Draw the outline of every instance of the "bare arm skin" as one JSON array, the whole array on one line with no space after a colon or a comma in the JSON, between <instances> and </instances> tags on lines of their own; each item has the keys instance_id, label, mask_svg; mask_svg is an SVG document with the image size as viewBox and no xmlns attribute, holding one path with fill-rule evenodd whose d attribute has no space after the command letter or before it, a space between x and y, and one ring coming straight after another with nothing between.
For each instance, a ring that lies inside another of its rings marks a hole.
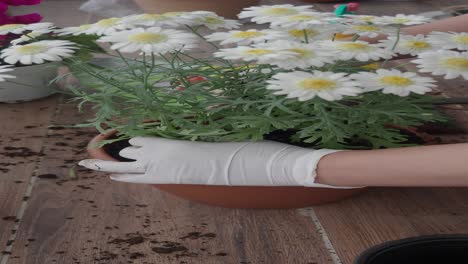
<instances>
[{"instance_id":1,"label":"bare arm skin","mask_svg":"<svg viewBox=\"0 0 468 264\"><path fill-rule=\"evenodd\" d=\"M457 32L468 32L468 14L463 15L440 20L425 24L413 26L406 27L401 30L403 34L412 35L424 34L425 35L431 32L435 31L446 32L450 31ZM375 38L361 37L360 40L366 41L370 43L377 43L379 40L386 39L387 35L380 35Z\"/></svg>"},{"instance_id":2,"label":"bare arm skin","mask_svg":"<svg viewBox=\"0 0 468 264\"><path fill-rule=\"evenodd\" d=\"M414 35L421 34L427 34L433 31L437 31L446 32L450 31L457 32L468 32L468 14L458 16L444 19L425 24L407 27L401 30L406 34Z\"/></svg>"},{"instance_id":3,"label":"bare arm skin","mask_svg":"<svg viewBox=\"0 0 468 264\"><path fill-rule=\"evenodd\" d=\"M340 186L453 186L464 186L468 187L468 143L456 144L400 148L377 150L347 151L333 153L326 156L321 160L318 166L318 175L315 182L319 183Z\"/></svg>"}]
</instances>

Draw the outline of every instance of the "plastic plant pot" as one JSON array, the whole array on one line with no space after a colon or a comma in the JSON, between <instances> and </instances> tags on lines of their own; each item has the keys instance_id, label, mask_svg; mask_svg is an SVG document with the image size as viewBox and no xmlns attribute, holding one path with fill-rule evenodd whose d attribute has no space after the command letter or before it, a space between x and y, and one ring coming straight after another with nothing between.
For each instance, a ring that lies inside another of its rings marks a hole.
<instances>
[{"instance_id":1,"label":"plastic plant pot","mask_svg":"<svg viewBox=\"0 0 468 264\"><path fill-rule=\"evenodd\" d=\"M400 240L392 241L375 246L363 252L356 260L353 264L430 264L434 263L443 264L463 264L468 263L468 235L433 235L429 236L412 237Z\"/></svg>"}]
</instances>

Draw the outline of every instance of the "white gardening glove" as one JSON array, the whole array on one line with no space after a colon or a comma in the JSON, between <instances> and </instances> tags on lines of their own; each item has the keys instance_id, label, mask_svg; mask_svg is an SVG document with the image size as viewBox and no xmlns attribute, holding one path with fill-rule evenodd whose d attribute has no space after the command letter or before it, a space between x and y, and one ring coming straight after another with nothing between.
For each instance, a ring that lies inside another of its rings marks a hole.
<instances>
[{"instance_id":1,"label":"white gardening glove","mask_svg":"<svg viewBox=\"0 0 468 264\"><path fill-rule=\"evenodd\" d=\"M94 170L117 173L111 176L112 180L135 183L156 184L188 184L211 185L251 186L305 186L338 188L333 186L324 185L315 183L317 164L322 157L337 150L316 150L303 148L285 144L268 141L254 142L241 142L209 143L175 140L153 137L137 137L130 140L131 147L127 147L120 152L121 157L137 160L133 162L119 162L90 159L81 161L79 165Z\"/></svg>"}]
</instances>

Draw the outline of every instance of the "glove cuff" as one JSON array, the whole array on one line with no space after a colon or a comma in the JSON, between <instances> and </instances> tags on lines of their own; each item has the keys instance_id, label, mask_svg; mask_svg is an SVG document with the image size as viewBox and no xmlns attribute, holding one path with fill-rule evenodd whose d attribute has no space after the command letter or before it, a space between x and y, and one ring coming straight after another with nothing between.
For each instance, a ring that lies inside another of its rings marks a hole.
<instances>
[{"instance_id":1,"label":"glove cuff","mask_svg":"<svg viewBox=\"0 0 468 264\"><path fill-rule=\"evenodd\" d=\"M319 150L309 150L304 154L299 157L296 161L293 171L293 175L298 184L307 187L327 188L342 189L363 188L361 187L354 187L336 186L324 184L317 183L315 182L317 175L317 167L320 160L325 156L342 150L321 149Z\"/></svg>"}]
</instances>

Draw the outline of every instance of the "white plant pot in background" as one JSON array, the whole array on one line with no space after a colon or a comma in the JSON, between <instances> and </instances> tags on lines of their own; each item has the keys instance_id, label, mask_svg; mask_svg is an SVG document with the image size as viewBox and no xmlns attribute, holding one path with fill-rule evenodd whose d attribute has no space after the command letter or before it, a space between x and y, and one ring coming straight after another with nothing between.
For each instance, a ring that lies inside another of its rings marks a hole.
<instances>
[{"instance_id":1,"label":"white plant pot in background","mask_svg":"<svg viewBox=\"0 0 468 264\"><path fill-rule=\"evenodd\" d=\"M58 65L55 63L46 63L46 64L27 66L15 67L13 72L9 72L7 73L16 76L16 79L8 79L4 82L0 82L0 102L5 103L12 103L29 101L46 97L54 93L53 89L48 83L57 76L57 71Z\"/></svg>"}]
</instances>

